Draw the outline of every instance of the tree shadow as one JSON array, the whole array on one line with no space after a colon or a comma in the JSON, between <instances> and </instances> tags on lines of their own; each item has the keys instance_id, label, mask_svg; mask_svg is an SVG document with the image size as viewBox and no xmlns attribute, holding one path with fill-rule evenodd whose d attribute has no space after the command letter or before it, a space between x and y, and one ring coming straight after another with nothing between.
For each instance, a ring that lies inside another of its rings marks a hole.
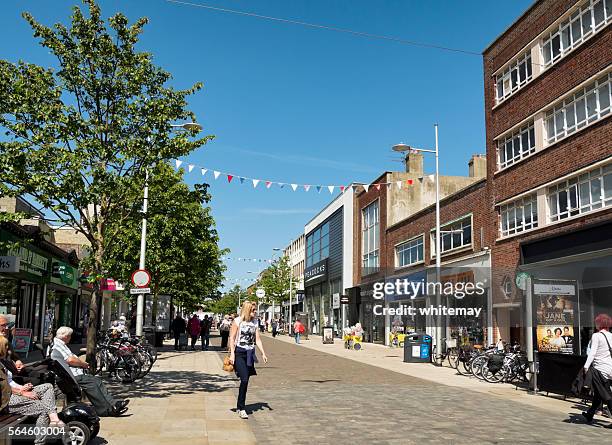
<instances>
[{"instance_id":1,"label":"tree shadow","mask_svg":"<svg viewBox=\"0 0 612 445\"><path fill-rule=\"evenodd\" d=\"M111 381L104 381L110 392L116 398L165 398L173 395L186 394L191 394L199 392L210 393L219 393L232 390L235 386L236 379L231 373L226 376L211 374L195 371L160 371L152 370L148 375L141 379L129 384Z\"/></svg>"}]
</instances>

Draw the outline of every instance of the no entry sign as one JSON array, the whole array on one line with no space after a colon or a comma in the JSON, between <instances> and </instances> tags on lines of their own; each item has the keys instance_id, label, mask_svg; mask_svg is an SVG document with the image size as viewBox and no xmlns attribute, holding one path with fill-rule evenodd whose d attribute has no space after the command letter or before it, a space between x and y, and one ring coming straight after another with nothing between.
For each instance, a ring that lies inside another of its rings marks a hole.
<instances>
[{"instance_id":1,"label":"no entry sign","mask_svg":"<svg viewBox=\"0 0 612 445\"><path fill-rule=\"evenodd\" d=\"M134 286L139 288L143 288L148 286L150 282L150 275L148 271L144 269L138 269L132 273L131 280Z\"/></svg>"}]
</instances>

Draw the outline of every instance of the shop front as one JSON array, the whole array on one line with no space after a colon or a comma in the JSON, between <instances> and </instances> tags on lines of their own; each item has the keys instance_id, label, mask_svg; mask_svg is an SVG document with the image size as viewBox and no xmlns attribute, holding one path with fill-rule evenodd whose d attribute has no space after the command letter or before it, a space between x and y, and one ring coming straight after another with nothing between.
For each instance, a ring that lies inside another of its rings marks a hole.
<instances>
[{"instance_id":1,"label":"shop front","mask_svg":"<svg viewBox=\"0 0 612 445\"><path fill-rule=\"evenodd\" d=\"M308 318L308 332L317 335L322 334L322 327L327 325L329 315L330 299L328 272L328 260L327 258L306 268L304 274L305 297L304 304L304 308Z\"/></svg>"},{"instance_id":2,"label":"shop front","mask_svg":"<svg viewBox=\"0 0 612 445\"><path fill-rule=\"evenodd\" d=\"M9 247L0 252L0 262L3 266L0 270L0 313L17 327L32 329L32 343L40 342L41 328L43 317L43 302L46 291L46 284L48 280L50 264L50 256L41 249L29 243L25 243L15 232L20 232L21 228L15 227L13 232L4 228L0 229L0 241L11 243Z\"/></svg>"},{"instance_id":3,"label":"shop front","mask_svg":"<svg viewBox=\"0 0 612 445\"><path fill-rule=\"evenodd\" d=\"M45 312L45 326L44 338L46 344L52 337L54 330L61 326L68 326L72 327L77 325L75 311L78 306L78 270L74 266L69 264L61 259L53 256L47 294ZM78 331L76 337L81 337ZM75 341L80 340L75 337Z\"/></svg>"},{"instance_id":4,"label":"shop front","mask_svg":"<svg viewBox=\"0 0 612 445\"><path fill-rule=\"evenodd\" d=\"M592 335L595 331L594 318L601 313L612 314L612 222L557 237L544 239L521 246L523 262L517 275L523 281L517 280L525 290L525 319L529 322L525 328L525 334L529 355L539 364L538 385L539 390L561 394L569 394L572 381L586 360L587 350Z\"/></svg>"},{"instance_id":5,"label":"shop front","mask_svg":"<svg viewBox=\"0 0 612 445\"><path fill-rule=\"evenodd\" d=\"M375 314L375 306L381 305L381 300L374 297L374 286L375 282L365 283L359 286L359 313L358 317L364 331L363 341L366 342L385 344L385 317L380 315Z\"/></svg>"}]
</instances>

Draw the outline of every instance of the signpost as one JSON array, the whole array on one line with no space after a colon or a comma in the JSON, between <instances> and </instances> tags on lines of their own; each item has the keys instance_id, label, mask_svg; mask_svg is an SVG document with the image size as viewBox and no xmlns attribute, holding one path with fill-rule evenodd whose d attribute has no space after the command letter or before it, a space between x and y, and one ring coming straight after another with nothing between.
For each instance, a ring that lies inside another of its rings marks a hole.
<instances>
[{"instance_id":1,"label":"signpost","mask_svg":"<svg viewBox=\"0 0 612 445\"><path fill-rule=\"evenodd\" d=\"M151 290L150 288L134 288L130 289L130 295L139 294L149 294Z\"/></svg>"},{"instance_id":2,"label":"signpost","mask_svg":"<svg viewBox=\"0 0 612 445\"><path fill-rule=\"evenodd\" d=\"M260 288L256 290L256 294L257 298L261 298L265 297L265 290L262 288Z\"/></svg>"}]
</instances>

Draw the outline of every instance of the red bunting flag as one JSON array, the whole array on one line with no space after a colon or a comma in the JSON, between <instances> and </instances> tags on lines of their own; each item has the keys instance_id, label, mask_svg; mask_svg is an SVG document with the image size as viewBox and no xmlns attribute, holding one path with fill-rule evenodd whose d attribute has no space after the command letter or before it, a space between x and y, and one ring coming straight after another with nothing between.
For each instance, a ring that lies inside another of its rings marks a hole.
<instances>
[{"instance_id":1,"label":"red bunting flag","mask_svg":"<svg viewBox=\"0 0 612 445\"><path fill-rule=\"evenodd\" d=\"M232 183L231 182L233 178L233 175L228 174L227 177L228 183Z\"/></svg>"},{"instance_id":2,"label":"red bunting flag","mask_svg":"<svg viewBox=\"0 0 612 445\"><path fill-rule=\"evenodd\" d=\"M413 180L412 179L408 179L407 181L406 179L406 183L409 185L412 185L413 184Z\"/></svg>"},{"instance_id":3,"label":"red bunting flag","mask_svg":"<svg viewBox=\"0 0 612 445\"><path fill-rule=\"evenodd\" d=\"M270 188L272 184L272 182L270 181L266 181L265 184L266 188Z\"/></svg>"},{"instance_id":4,"label":"red bunting flag","mask_svg":"<svg viewBox=\"0 0 612 445\"><path fill-rule=\"evenodd\" d=\"M340 186L341 193L343 193L345 189L345 186L341 185L343 186Z\"/></svg>"}]
</instances>

